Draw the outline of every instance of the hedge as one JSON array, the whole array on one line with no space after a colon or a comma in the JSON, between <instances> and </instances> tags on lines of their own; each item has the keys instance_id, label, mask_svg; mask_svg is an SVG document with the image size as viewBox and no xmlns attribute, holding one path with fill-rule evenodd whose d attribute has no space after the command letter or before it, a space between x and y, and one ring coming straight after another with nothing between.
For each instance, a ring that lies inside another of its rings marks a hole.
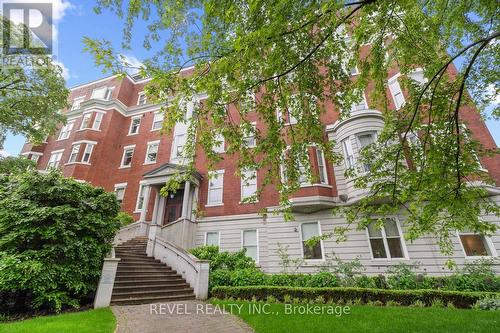
<instances>
[{"instance_id":1,"label":"hedge","mask_svg":"<svg viewBox=\"0 0 500 333\"><path fill-rule=\"evenodd\" d=\"M411 305L418 301L429 307L435 300L441 300L445 305L450 303L459 308L470 308L479 300L487 297L500 298L500 293L486 292L462 292L435 290L398 290L355 288L322 288L261 286L254 286L234 287L220 286L214 287L211 291L211 296L220 299L232 298L236 299L264 301L270 296L281 302L285 301L285 296L292 298L296 298L306 301L313 301L321 295L326 302L339 303L350 301L361 301L361 303L378 302L385 304L390 301L399 303L400 305L407 306Z\"/></svg>"}]
</instances>

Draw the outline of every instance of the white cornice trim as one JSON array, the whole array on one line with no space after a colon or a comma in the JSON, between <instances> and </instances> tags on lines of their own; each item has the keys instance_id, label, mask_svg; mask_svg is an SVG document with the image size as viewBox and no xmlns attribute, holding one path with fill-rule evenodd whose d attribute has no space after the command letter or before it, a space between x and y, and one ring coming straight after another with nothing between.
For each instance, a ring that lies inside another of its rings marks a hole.
<instances>
[{"instance_id":1,"label":"white cornice trim","mask_svg":"<svg viewBox=\"0 0 500 333\"><path fill-rule=\"evenodd\" d=\"M357 113L348 118L341 121L338 120L334 123L326 126L326 133L331 132L336 130L340 127L348 123L361 118L369 117L382 118L382 114L380 111L372 109L367 109L369 110L364 110Z\"/></svg>"}]
</instances>

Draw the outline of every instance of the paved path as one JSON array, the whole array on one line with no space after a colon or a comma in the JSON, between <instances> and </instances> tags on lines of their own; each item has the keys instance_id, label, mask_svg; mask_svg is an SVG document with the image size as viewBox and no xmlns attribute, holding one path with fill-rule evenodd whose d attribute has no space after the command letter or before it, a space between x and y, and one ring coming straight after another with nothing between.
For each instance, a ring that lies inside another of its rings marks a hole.
<instances>
[{"instance_id":1,"label":"paved path","mask_svg":"<svg viewBox=\"0 0 500 333\"><path fill-rule=\"evenodd\" d=\"M150 304L126 306L113 306L112 310L117 319L117 333L186 333L250 333L254 331L243 321L235 315L216 313L213 305L199 301L180 301L157 304Z\"/></svg>"}]
</instances>

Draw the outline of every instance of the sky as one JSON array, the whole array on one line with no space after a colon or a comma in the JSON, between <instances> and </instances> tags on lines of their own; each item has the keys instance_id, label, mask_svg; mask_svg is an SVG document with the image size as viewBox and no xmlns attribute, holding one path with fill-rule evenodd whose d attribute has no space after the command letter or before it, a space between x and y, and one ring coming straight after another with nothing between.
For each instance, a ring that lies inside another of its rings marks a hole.
<instances>
[{"instance_id":1,"label":"sky","mask_svg":"<svg viewBox=\"0 0 500 333\"><path fill-rule=\"evenodd\" d=\"M82 52L84 47L82 41L83 37L99 38L112 41L115 46L119 46L122 38L123 21L112 13L105 11L99 15L93 11L94 1L58 0L53 0L54 6L54 20L56 24L56 37L58 45L57 61L61 66L69 88L76 85L92 81L108 75L95 66L91 54ZM146 27L139 25L134 31L131 50L117 50L128 58L128 62L132 64L139 64L140 60L148 57L151 53L142 47L142 37L146 32ZM19 155L25 140L22 136L8 135L4 147L4 151L0 150L0 155ZM500 145L500 121L487 120L487 125L497 144Z\"/></svg>"}]
</instances>

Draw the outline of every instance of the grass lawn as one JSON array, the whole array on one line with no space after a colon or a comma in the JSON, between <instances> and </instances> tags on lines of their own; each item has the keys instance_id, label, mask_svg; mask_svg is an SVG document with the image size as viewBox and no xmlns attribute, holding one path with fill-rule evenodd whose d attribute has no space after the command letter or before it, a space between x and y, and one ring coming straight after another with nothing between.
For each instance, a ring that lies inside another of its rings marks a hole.
<instances>
[{"instance_id":1,"label":"grass lawn","mask_svg":"<svg viewBox=\"0 0 500 333\"><path fill-rule=\"evenodd\" d=\"M54 332L61 333L110 333L114 332L116 324L115 318L110 308L104 308L93 310L40 317L14 322L0 324L0 333L8 332L11 333L50 333Z\"/></svg>"},{"instance_id":2,"label":"grass lawn","mask_svg":"<svg viewBox=\"0 0 500 333\"><path fill-rule=\"evenodd\" d=\"M236 314L249 324L257 333L300 332L314 333L319 332L441 332L496 332L500 326L500 311L486 311L442 308L383 307L371 306L350 306L349 314L338 316L334 314L328 314L325 307L325 314L285 314L285 304L271 304L265 311L272 314L260 314L250 313L249 306L259 303L222 301L211 302L220 306L225 305L226 311ZM231 307L234 311L230 311L229 304L243 305L241 311L237 311L236 306Z\"/></svg>"}]
</instances>

